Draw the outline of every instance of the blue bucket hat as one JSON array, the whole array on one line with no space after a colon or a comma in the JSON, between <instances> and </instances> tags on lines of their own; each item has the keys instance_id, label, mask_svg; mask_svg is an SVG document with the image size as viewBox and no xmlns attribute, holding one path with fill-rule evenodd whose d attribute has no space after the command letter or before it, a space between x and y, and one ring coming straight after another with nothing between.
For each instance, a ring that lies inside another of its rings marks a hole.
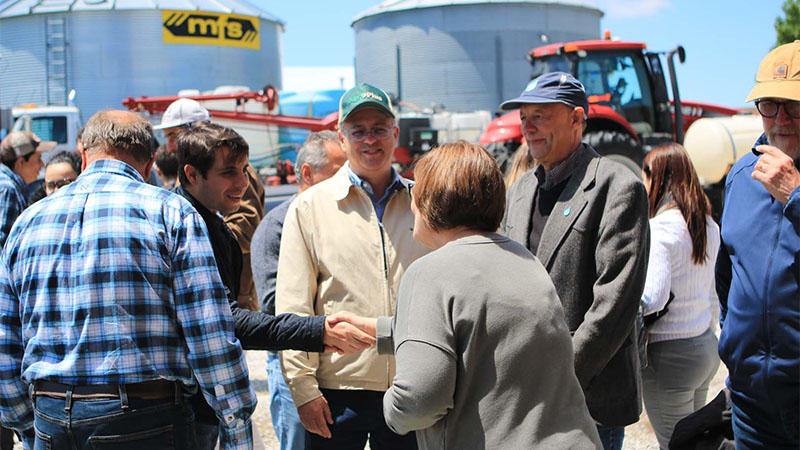
<instances>
[{"instance_id":1,"label":"blue bucket hat","mask_svg":"<svg viewBox=\"0 0 800 450\"><path fill-rule=\"evenodd\" d=\"M563 72L551 72L542 75L530 82L518 98L506 101L500 105L500 109L505 111L518 109L524 104L561 103L573 107L583 107L584 115L588 114L588 102L584 86L570 74Z\"/></svg>"}]
</instances>

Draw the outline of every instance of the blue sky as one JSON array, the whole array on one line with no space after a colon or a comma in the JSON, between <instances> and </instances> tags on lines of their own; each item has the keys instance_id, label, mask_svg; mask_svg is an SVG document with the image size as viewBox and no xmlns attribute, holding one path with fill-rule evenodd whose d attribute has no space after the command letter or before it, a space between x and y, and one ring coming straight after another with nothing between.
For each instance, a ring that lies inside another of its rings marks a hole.
<instances>
[{"instance_id":1,"label":"blue sky","mask_svg":"<svg viewBox=\"0 0 800 450\"><path fill-rule=\"evenodd\" d=\"M608 29L623 40L645 42L651 50L669 50L679 43L685 47L687 56L686 63L677 67L682 99L702 101L736 107L746 106L744 100L753 85L759 62L775 43L774 20L783 13L780 8L784 0L597 0L593 3L606 13L601 22L601 29ZM376 0L347 0L338 2L327 0L249 0L282 20L287 27L283 37L283 62L285 66L339 66L352 65L354 54L354 34L350 24L353 17L380 2Z\"/></svg>"}]
</instances>

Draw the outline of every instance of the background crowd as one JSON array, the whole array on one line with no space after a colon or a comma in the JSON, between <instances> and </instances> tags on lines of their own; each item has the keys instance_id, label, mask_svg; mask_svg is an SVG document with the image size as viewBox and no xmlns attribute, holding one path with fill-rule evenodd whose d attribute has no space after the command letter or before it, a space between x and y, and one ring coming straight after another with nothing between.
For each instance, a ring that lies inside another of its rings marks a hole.
<instances>
[{"instance_id":1,"label":"background crowd","mask_svg":"<svg viewBox=\"0 0 800 450\"><path fill-rule=\"evenodd\" d=\"M242 350L266 350L273 425L283 449L437 449L622 448L626 426L638 421L644 404L661 449L727 445L742 449L800 449L800 41L777 47L763 59L749 99L762 117L764 135L729 171L721 224L711 219L711 207L686 151L677 143L657 147L645 156L641 177L582 142L589 103L582 83L565 72L544 73L500 109L519 109L524 143L506 180L487 150L463 141L441 145L417 161L414 181L401 177L391 164L399 133L391 100L383 90L362 82L341 97L338 130L311 134L297 155L299 193L264 215L264 187L248 161L249 145L236 131L215 124L199 103L182 98L171 105L156 128L136 113L108 110L93 114L80 134L77 152L40 157L53 146L29 132L11 132L0 145L0 411L3 425L15 430L25 448L116 448L245 449L253 446L251 418L256 402ZM725 393L706 407L709 384L722 360L730 371ZM26 189L44 167L44 182L28 197ZM153 131L163 130L168 143L158 148ZM727 430L717 409L727 407L731 414ZM0 445L10 445L8 428Z\"/></svg>"}]
</instances>

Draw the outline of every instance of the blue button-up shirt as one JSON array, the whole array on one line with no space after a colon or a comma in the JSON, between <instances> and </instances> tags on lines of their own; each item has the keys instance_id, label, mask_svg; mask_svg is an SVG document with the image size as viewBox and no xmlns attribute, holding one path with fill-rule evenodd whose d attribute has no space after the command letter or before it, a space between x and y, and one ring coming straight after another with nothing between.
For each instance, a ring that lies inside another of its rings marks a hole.
<instances>
[{"instance_id":1,"label":"blue button-up shirt","mask_svg":"<svg viewBox=\"0 0 800 450\"><path fill-rule=\"evenodd\" d=\"M28 208L13 226L0 260L0 410L5 424L24 431L33 426L33 415L25 386L36 380L48 380L71 385L133 383L159 379L178 380L191 390L197 383L222 422L221 435L228 448L251 448L252 436L250 417L257 399L249 384L247 368L239 342L235 338L231 314L203 220L190 203L178 195L147 184L133 167L115 159L95 161L76 181Z\"/></svg>"},{"instance_id":2,"label":"blue button-up shirt","mask_svg":"<svg viewBox=\"0 0 800 450\"><path fill-rule=\"evenodd\" d=\"M4 164L0 163L0 248L4 245L10 231L14 222L17 218L27 206L26 191L25 183L20 176Z\"/></svg>"},{"instance_id":3,"label":"blue button-up shirt","mask_svg":"<svg viewBox=\"0 0 800 450\"><path fill-rule=\"evenodd\" d=\"M382 223L382 219L384 212L393 192L405 188L400 176L394 168L392 168L392 182L387 188L381 198L377 198L370 183L355 174L350 167L348 161L346 168L348 175L353 185L361 188L366 192L372 203L375 209L379 222Z\"/></svg>"}]
</instances>

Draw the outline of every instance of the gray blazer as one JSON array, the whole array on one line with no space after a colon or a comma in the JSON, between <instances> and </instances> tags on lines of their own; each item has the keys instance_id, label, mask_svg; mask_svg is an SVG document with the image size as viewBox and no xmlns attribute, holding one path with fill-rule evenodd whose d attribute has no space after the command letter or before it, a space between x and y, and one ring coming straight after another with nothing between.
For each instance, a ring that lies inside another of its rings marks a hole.
<instances>
[{"instance_id":1,"label":"gray blazer","mask_svg":"<svg viewBox=\"0 0 800 450\"><path fill-rule=\"evenodd\" d=\"M558 200L544 228L537 256L550 274L565 312L567 324L573 336L576 375L584 391L590 413L600 426L609 427L624 426L638 421L641 410L641 383L635 334L633 325L644 286L649 250L648 201L644 186L629 169L597 154L589 145L583 144L576 151L580 152L574 171ZM529 171L512 186L508 194L506 214L500 232L527 246L530 229L533 197L539 183L533 171Z\"/></svg>"}]
</instances>

